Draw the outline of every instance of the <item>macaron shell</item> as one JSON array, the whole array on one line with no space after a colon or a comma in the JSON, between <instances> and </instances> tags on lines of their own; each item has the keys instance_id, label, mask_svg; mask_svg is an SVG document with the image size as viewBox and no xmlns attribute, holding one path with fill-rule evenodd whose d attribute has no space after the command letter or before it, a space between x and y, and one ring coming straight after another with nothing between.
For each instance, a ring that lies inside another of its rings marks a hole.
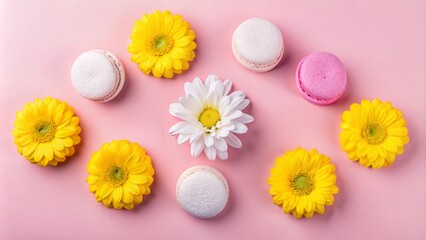
<instances>
[{"instance_id":1,"label":"macaron shell","mask_svg":"<svg viewBox=\"0 0 426 240\"><path fill-rule=\"evenodd\" d=\"M281 32L277 26L268 20L260 18L252 18L246 20L237 27L233 34L232 41L232 49L235 57L239 63L245 67L258 72L264 72L273 69L279 62L282 58L284 50L284 44Z\"/></svg>"},{"instance_id":2,"label":"macaron shell","mask_svg":"<svg viewBox=\"0 0 426 240\"><path fill-rule=\"evenodd\" d=\"M179 204L182 209L189 214L195 217L202 218L210 218L215 216L221 212L225 207L227 203L229 194L229 188L225 178L217 169L207 166L195 166L186 170L179 178L176 189L176 197Z\"/></svg>"},{"instance_id":3,"label":"macaron shell","mask_svg":"<svg viewBox=\"0 0 426 240\"><path fill-rule=\"evenodd\" d=\"M296 72L296 84L299 91L305 99L312 103L322 105L328 105L338 100L345 91L347 82L347 77L345 69L341 61L333 54L325 52L315 52L303 58L299 63Z\"/></svg>"},{"instance_id":4,"label":"macaron shell","mask_svg":"<svg viewBox=\"0 0 426 240\"><path fill-rule=\"evenodd\" d=\"M232 48L233 54L236 59L242 66L255 72L266 72L271 70L277 66L281 60L283 56L284 52L284 48L282 48L279 57L273 62L269 64L256 64L247 60L242 57L238 51L233 37L232 44Z\"/></svg>"},{"instance_id":5,"label":"macaron shell","mask_svg":"<svg viewBox=\"0 0 426 240\"><path fill-rule=\"evenodd\" d=\"M88 99L96 101L105 102L112 100L116 96L117 96L123 87L125 79L124 69L119 60L110 52L103 50L90 50L82 54L75 60L71 69L71 80L74 87L80 95Z\"/></svg>"},{"instance_id":6,"label":"macaron shell","mask_svg":"<svg viewBox=\"0 0 426 240\"><path fill-rule=\"evenodd\" d=\"M105 99L103 100L98 100L102 102L106 102L110 101L119 95L125 83L125 74L124 67L116 56L110 52L103 50L95 50L98 51L103 52L110 60L113 64L115 68L117 76L118 81L116 82L116 86L109 96L105 97Z\"/></svg>"}]
</instances>

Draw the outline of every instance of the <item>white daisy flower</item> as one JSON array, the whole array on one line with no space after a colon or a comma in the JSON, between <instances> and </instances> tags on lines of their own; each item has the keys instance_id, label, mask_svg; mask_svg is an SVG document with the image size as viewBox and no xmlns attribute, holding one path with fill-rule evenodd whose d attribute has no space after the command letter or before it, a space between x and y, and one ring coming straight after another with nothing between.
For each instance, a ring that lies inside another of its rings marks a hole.
<instances>
[{"instance_id":1,"label":"white daisy flower","mask_svg":"<svg viewBox=\"0 0 426 240\"><path fill-rule=\"evenodd\" d=\"M242 144L240 140L235 134L242 134L246 133L248 129L245 124L252 122L255 119L250 115L242 112L243 109L247 107L250 101L245 98L245 93L241 91L236 91L230 94L232 83L230 80L220 81L216 75L209 75L204 84L199 78L195 78L192 83L186 81L184 88L186 96L180 97L178 103L172 103L169 110L170 114L183 120L170 127L169 134L174 135L179 134L177 142L181 144L189 140L191 147L191 157L197 157L203 150L209 160L214 160L218 157L223 160L228 159L228 145L235 148L241 148Z\"/></svg>"}]
</instances>

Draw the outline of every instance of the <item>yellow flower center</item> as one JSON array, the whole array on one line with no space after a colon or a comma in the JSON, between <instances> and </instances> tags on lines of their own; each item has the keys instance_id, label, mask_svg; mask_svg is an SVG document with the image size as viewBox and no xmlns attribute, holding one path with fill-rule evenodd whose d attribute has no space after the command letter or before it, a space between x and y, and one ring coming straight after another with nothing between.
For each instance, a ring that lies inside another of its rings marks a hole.
<instances>
[{"instance_id":1,"label":"yellow flower center","mask_svg":"<svg viewBox=\"0 0 426 240\"><path fill-rule=\"evenodd\" d=\"M386 129L378 124L368 124L366 128L364 129L362 133L362 137L370 144L372 144L374 145L382 143L385 139L387 135L386 130Z\"/></svg>"},{"instance_id":2,"label":"yellow flower center","mask_svg":"<svg viewBox=\"0 0 426 240\"><path fill-rule=\"evenodd\" d=\"M155 36L154 36L149 44L149 48L155 56L161 56L168 53L172 48L173 46L173 39L167 35L159 34Z\"/></svg>"},{"instance_id":3,"label":"yellow flower center","mask_svg":"<svg viewBox=\"0 0 426 240\"><path fill-rule=\"evenodd\" d=\"M313 180L311 176L309 174L305 173L298 173L292 178L291 183L291 187L295 193L296 192L299 195L306 195L312 192L313 188L314 188L313 184Z\"/></svg>"},{"instance_id":4,"label":"yellow flower center","mask_svg":"<svg viewBox=\"0 0 426 240\"><path fill-rule=\"evenodd\" d=\"M54 137L56 130L56 128L52 121L44 120L35 124L34 129L34 136L33 134L34 141L35 141L39 143L50 142Z\"/></svg>"},{"instance_id":5,"label":"yellow flower center","mask_svg":"<svg viewBox=\"0 0 426 240\"><path fill-rule=\"evenodd\" d=\"M127 170L117 166L112 166L114 167L109 168L107 172L107 178L114 186L115 187L120 186L124 184L128 177L128 172Z\"/></svg>"},{"instance_id":6,"label":"yellow flower center","mask_svg":"<svg viewBox=\"0 0 426 240\"><path fill-rule=\"evenodd\" d=\"M215 109L211 108L206 108L200 115L199 120L204 127L209 128L210 128L216 125L216 123L220 120L220 116L219 112Z\"/></svg>"}]
</instances>

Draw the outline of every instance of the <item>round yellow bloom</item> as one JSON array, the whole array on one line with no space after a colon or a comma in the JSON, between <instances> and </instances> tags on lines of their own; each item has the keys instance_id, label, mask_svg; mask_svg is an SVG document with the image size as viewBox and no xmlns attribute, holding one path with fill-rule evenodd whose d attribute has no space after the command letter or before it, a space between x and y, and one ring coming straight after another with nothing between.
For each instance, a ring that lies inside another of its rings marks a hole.
<instances>
[{"instance_id":1,"label":"round yellow bloom","mask_svg":"<svg viewBox=\"0 0 426 240\"><path fill-rule=\"evenodd\" d=\"M140 70L147 74L151 73L158 78L163 77L168 78L172 78L174 74L180 74L184 70L189 69L189 62L193 60L195 56L194 50L197 46L194 40L196 36L193 30L190 29L189 23L184 21L180 15L173 15L168 11L161 12L155 11L154 13L143 15L142 19L136 21L135 25L132 31L131 38L132 41L128 47L128 51L132 54L131 60L139 65Z\"/></svg>"},{"instance_id":2,"label":"round yellow bloom","mask_svg":"<svg viewBox=\"0 0 426 240\"><path fill-rule=\"evenodd\" d=\"M14 137L14 142L18 147L18 152L24 156L28 160L32 163L36 163L43 167L49 165L55 166L60 162L64 162L66 158L73 155L75 151L74 146L80 142L79 134L82 130L79 126L79 118L74 115L74 109L66 103L50 97L47 97L42 100L37 98L34 102L28 103L16 114L15 127L12 133Z\"/></svg>"},{"instance_id":3,"label":"round yellow bloom","mask_svg":"<svg viewBox=\"0 0 426 240\"><path fill-rule=\"evenodd\" d=\"M340 133L340 141L342 149L347 153L350 160L359 161L361 165L368 167L378 168L390 166L395 160L396 156L404 152L404 145L408 143L409 139L405 120L399 110L395 108L388 102L383 102L375 98L372 102L368 100L362 100L361 104L354 103L350 107L350 111L345 111L342 115L342 122L340 126L343 131Z\"/></svg>"},{"instance_id":4,"label":"round yellow bloom","mask_svg":"<svg viewBox=\"0 0 426 240\"><path fill-rule=\"evenodd\" d=\"M293 151L287 151L283 156L276 158L275 165L271 170L271 176L268 180L268 183L271 187L269 192L273 197L273 201L277 206L282 206L283 212L293 214L297 219L303 216L308 218L312 217L315 212L322 214L324 213L324 205L332 205L334 201L334 194L338 193L338 188L335 184L336 180L335 170L335 166L330 163L330 159L326 156L318 153L316 149L309 151L301 148L297 148Z\"/></svg>"},{"instance_id":5,"label":"round yellow bloom","mask_svg":"<svg viewBox=\"0 0 426 240\"><path fill-rule=\"evenodd\" d=\"M117 209L132 209L134 205L142 202L143 196L150 193L150 187L153 182L154 169L152 165L150 156L146 154L145 149L136 143L132 143L126 140L115 140L110 143L103 144L100 151L96 151L92 156L87 166L87 170L89 174L87 181L90 185L89 190L94 193L98 202L102 202L106 207L113 207Z\"/></svg>"}]
</instances>

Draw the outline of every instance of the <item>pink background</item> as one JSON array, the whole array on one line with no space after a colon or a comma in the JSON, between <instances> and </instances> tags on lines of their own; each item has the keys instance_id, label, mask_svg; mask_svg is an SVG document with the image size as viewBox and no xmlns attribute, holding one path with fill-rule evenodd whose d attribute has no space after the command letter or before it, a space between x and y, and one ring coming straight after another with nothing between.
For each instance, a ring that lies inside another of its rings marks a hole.
<instances>
[{"instance_id":1,"label":"pink background","mask_svg":"<svg viewBox=\"0 0 426 240\"><path fill-rule=\"evenodd\" d=\"M426 239L426 149L424 145L426 140L425 1L343 1L339 0L307 1L262 0L257 2L245 0L189 1L118 1L92 0L54 1L0 0L0 239L261 239L394 239ZM168 135L169 126L179 121L168 114L169 105L184 93L183 84L197 76L203 78L213 72L223 79L232 79L235 89L244 90L252 102L249 112L256 118L243 138L243 149L231 151L229 161L208 161L205 157L191 158L188 144L178 145L175 137ZM330 157L337 168L339 192L332 207L327 207L325 215L317 215L310 219L297 220L273 204L266 181L275 158L298 146L317 149ZM378 170L368 169L350 161L339 145L340 115L350 104L364 99L378 98L391 102L403 112L408 124L410 139L405 152L390 168ZM76 156L57 168L43 168L29 163L18 154L11 133L16 112L27 102L50 95L65 101L74 106L81 121L83 141ZM86 166L92 152L113 139L128 139L144 146L152 157L156 173L151 197L133 211L118 211L102 206L88 190ZM135 20L157 9L168 9L189 21L197 36L197 57L188 71L172 80L157 79L144 75L130 59L127 49L130 34ZM231 52L231 36L237 25L249 17L265 17L276 23L283 33L286 48L284 61L273 71L260 74L247 71L238 65ZM122 94L112 102L104 104L89 101L79 96L72 87L69 77L73 60L84 51L95 48L113 51L126 67L127 84ZM221 216L207 221L191 217L179 208L175 200L175 184L180 174L189 167L200 164L210 165L219 169L227 177L231 192L229 205ZM333 105L322 107L309 104L297 92L293 77L297 63L304 55L317 50L329 51L340 57L348 72L348 88L343 98Z\"/></svg>"}]
</instances>

